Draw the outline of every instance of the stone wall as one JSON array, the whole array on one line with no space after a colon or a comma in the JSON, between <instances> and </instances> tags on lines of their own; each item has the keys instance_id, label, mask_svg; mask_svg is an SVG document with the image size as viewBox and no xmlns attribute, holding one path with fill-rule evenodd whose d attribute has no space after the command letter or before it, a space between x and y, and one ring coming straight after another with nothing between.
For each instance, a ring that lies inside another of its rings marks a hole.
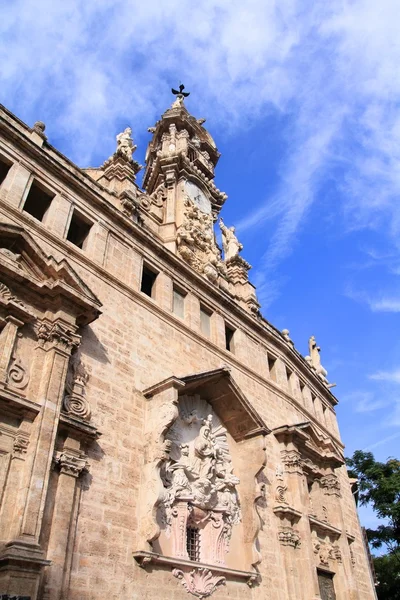
<instances>
[{"instance_id":1,"label":"stone wall","mask_svg":"<svg viewBox=\"0 0 400 600\"><path fill-rule=\"evenodd\" d=\"M134 560L133 553L150 551L141 538L142 490L146 483L148 460L145 435L152 399L144 392L170 377L179 378L228 367L232 380L270 431L265 435L266 463L255 481L237 485L240 500L259 515L261 527L253 549L261 559L250 582L233 573L226 575L226 585L217 585L212 597L283 600L319 598L317 568L333 574L338 600L375 598L355 507L342 457L343 450L334 409L336 399L282 334L259 317L253 316L164 247L158 234L129 218L112 204L108 193L84 174L7 113L2 112L0 155L13 163L0 188L1 223L19 227L31 237L23 244L28 258L49 289L56 275L40 266L44 260L35 254L33 241L60 266L65 258L82 283L71 274L60 275L61 294L51 309L51 319L57 319L62 308L67 314L81 343L60 354L57 385L50 404L46 378L37 355L51 352L27 326L25 360L30 363L32 382L24 395L9 389L6 378L0 386L1 418L0 458L4 461L0 570L1 592L49 599L94 600L106 597L158 600L188 598L183 580L172 576L170 564ZM34 489L32 474L42 460L35 484L44 490L36 539L21 541L21 519ZM33 176L55 195L42 222L22 209ZM49 318L48 293L40 297L40 285L33 282L28 295L23 274L12 290L27 304L35 320ZM72 208L77 208L93 223L83 250L66 239ZM81 376L73 374L70 394L87 409L83 417L65 407L65 389L76 351L80 354ZM26 466L13 478L12 463L22 457L15 457L16 432L24 431L24 422L29 441L20 452ZM158 272L152 298L140 291L143 263ZM183 319L173 313L173 285L186 293ZM238 440L235 457L250 466L255 461L249 446ZM58 406L52 427L43 435L44 407ZM200 304L211 312L210 337L201 332ZM225 348L225 323L235 330L232 351ZM10 520L11 503L16 491L21 504ZM233 552L240 554L246 536L242 533ZM0 247L12 234L0 232ZM13 281L4 262L5 282ZM21 244L21 233L15 232L15 244ZM87 324L80 322L84 305ZM256 498L252 483L260 489ZM27 542L36 544L34 553Z\"/></svg>"}]
</instances>

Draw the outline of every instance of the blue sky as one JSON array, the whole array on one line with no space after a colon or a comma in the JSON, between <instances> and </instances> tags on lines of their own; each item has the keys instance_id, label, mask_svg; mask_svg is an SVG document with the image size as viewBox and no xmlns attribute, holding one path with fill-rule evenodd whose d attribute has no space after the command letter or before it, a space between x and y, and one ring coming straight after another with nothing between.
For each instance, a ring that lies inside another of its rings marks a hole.
<instances>
[{"instance_id":1,"label":"blue sky","mask_svg":"<svg viewBox=\"0 0 400 600\"><path fill-rule=\"evenodd\" d=\"M400 340L398 335L400 306L400 37L398 33L400 10L399 0L339 0L308 2L301 0L199 0L159 0L145 3L132 0L67 2L16 0L12 3L1 2L0 36L1 102L31 126L36 119L45 121L50 142L80 166L99 166L115 149L115 134L128 125L132 125L138 160L142 163L149 136L147 129L171 103L170 87L183 81L191 94L186 107L198 117L204 117L222 155L217 170L216 185L229 195L223 213L226 224L236 224L265 315L277 328L287 328L299 351L306 355L308 337L313 333L322 349L321 356L339 399L338 416L348 456L356 449L369 449L381 460L400 453ZM370 512L362 512L367 525L373 524Z\"/></svg>"}]
</instances>

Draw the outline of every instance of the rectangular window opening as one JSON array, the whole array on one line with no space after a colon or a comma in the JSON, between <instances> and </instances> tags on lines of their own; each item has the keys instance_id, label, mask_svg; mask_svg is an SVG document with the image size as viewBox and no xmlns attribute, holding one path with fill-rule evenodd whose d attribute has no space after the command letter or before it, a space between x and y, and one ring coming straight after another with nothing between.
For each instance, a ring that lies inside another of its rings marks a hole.
<instances>
[{"instance_id":1,"label":"rectangular window opening","mask_svg":"<svg viewBox=\"0 0 400 600\"><path fill-rule=\"evenodd\" d=\"M173 313L180 318L184 319L184 314L185 300L186 294L180 290L174 287L173 290Z\"/></svg>"},{"instance_id":2,"label":"rectangular window opening","mask_svg":"<svg viewBox=\"0 0 400 600\"><path fill-rule=\"evenodd\" d=\"M142 275L141 282L141 292L152 298L154 294L154 285L158 274L145 265L143 265Z\"/></svg>"},{"instance_id":3,"label":"rectangular window opening","mask_svg":"<svg viewBox=\"0 0 400 600\"><path fill-rule=\"evenodd\" d=\"M270 378L271 380L276 382L277 381L276 372L276 361L277 359L270 355L267 356L268 363L268 367Z\"/></svg>"},{"instance_id":4,"label":"rectangular window opening","mask_svg":"<svg viewBox=\"0 0 400 600\"><path fill-rule=\"evenodd\" d=\"M88 219L79 213L74 209L70 224L67 235L67 240L74 244L79 248L84 250L86 246L92 224Z\"/></svg>"},{"instance_id":5,"label":"rectangular window opening","mask_svg":"<svg viewBox=\"0 0 400 600\"><path fill-rule=\"evenodd\" d=\"M285 366L287 382L288 384L289 391L292 391L292 381L293 371L292 371L286 366Z\"/></svg>"},{"instance_id":6,"label":"rectangular window opening","mask_svg":"<svg viewBox=\"0 0 400 600\"><path fill-rule=\"evenodd\" d=\"M233 353L234 351L234 336L235 330L230 327L227 325L225 325L225 338L226 350L227 350Z\"/></svg>"},{"instance_id":7,"label":"rectangular window opening","mask_svg":"<svg viewBox=\"0 0 400 600\"><path fill-rule=\"evenodd\" d=\"M210 337L211 333L211 312L202 306L200 306L200 327L201 331L206 337Z\"/></svg>"},{"instance_id":8,"label":"rectangular window opening","mask_svg":"<svg viewBox=\"0 0 400 600\"><path fill-rule=\"evenodd\" d=\"M200 560L200 533L199 529L192 527L187 527L186 534L186 541L187 551L189 558L189 560L199 562Z\"/></svg>"},{"instance_id":9,"label":"rectangular window opening","mask_svg":"<svg viewBox=\"0 0 400 600\"><path fill-rule=\"evenodd\" d=\"M11 167L11 163L9 163L2 158L0 158L0 186L4 181Z\"/></svg>"},{"instance_id":10,"label":"rectangular window opening","mask_svg":"<svg viewBox=\"0 0 400 600\"><path fill-rule=\"evenodd\" d=\"M42 222L49 208L54 197L54 195L42 188L37 182L33 181L24 204L23 210L38 220Z\"/></svg>"}]
</instances>

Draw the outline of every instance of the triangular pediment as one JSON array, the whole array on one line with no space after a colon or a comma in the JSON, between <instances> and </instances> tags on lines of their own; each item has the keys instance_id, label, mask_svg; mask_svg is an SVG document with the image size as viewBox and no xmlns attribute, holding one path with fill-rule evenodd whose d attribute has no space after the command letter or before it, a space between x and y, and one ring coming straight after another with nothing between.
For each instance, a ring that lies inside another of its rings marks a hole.
<instances>
[{"instance_id":1,"label":"triangular pediment","mask_svg":"<svg viewBox=\"0 0 400 600\"><path fill-rule=\"evenodd\" d=\"M0 272L4 283L20 284L45 298L52 299L63 296L71 301L80 308L79 315L80 324L86 324L94 320L100 313L101 302L79 276L66 259L58 261L52 256L47 255L30 235L22 227L0 223Z\"/></svg>"},{"instance_id":2,"label":"triangular pediment","mask_svg":"<svg viewBox=\"0 0 400 600\"><path fill-rule=\"evenodd\" d=\"M267 435L270 431L263 420L247 399L232 377L229 368L222 368L179 378L184 384L179 393L181 395L189 395L199 394L201 398L208 402L235 441L239 441L262 434Z\"/></svg>"}]
</instances>

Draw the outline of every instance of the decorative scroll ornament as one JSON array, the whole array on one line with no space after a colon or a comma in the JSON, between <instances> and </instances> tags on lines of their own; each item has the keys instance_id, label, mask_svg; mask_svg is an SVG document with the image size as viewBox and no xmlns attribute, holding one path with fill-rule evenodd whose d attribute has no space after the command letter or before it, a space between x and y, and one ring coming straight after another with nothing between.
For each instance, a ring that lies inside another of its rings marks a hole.
<instances>
[{"instance_id":1,"label":"decorative scroll ornament","mask_svg":"<svg viewBox=\"0 0 400 600\"><path fill-rule=\"evenodd\" d=\"M90 406L86 398L86 385L89 379L89 373L83 362L77 354L71 356L66 385L66 394L63 401L63 408L66 413L86 420L90 420L91 414Z\"/></svg>"},{"instance_id":2,"label":"decorative scroll ornament","mask_svg":"<svg viewBox=\"0 0 400 600\"><path fill-rule=\"evenodd\" d=\"M278 485L276 489L276 492L275 497L277 502L281 504L286 504L288 503L286 498L287 486L285 485Z\"/></svg>"},{"instance_id":3,"label":"decorative scroll ornament","mask_svg":"<svg viewBox=\"0 0 400 600\"><path fill-rule=\"evenodd\" d=\"M178 569L173 569L172 574L180 580L182 584L189 593L200 599L208 597L215 591L217 587L226 583L226 577L213 575L211 570L204 568L197 568L188 572Z\"/></svg>"},{"instance_id":4,"label":"decorative scroll ornament","mask_svg":"<svg viewBox=\"0 0 400 600\"><path fill-rule=\"evenodd\" d=\"M15 355L14 355L11 362L7 375L7 381L8 385L14 388L23 390L28 384L29 380L29 373L27 367L23 363L21 358Z\"/></svg>"}]
</instances>

